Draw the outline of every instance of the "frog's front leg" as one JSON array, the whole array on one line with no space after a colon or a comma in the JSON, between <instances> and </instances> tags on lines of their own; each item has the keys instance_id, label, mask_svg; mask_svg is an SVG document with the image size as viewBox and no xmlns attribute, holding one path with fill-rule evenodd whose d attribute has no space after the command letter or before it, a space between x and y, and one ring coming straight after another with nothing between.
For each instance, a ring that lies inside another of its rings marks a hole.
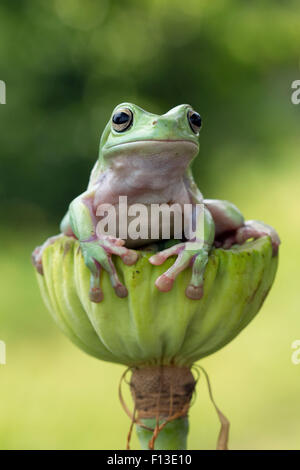
<instances>
[{"instance_id":1,"label":"frog's front leg","mask_svg":"<svg viewBox=\"0 0 300 470\"><path fill-rule=\"evenodd\" d=\"M209 253L214 240L215 229L213 220L209 211L202 206L203 217L200 216L197 224L194 239L186 242L175 245L163 251L152 256L149 260L153 265L162 265L166 259L173 255L177 255L177 259L171 267L156 280L155 284L160 291L165 292L169 291L173 286L175 280L178 274L189 266L192 266L192 274L190 283L185 290L186 296L194 300L200 299L203 295L203 280L206 265L207 265Z\"/></svg>"},{"instance_id":2,"label":"frog's front leg","mask_svg":"<svg viewBox=\"0 0 300 470\"><path fill-rule=\"evenodd\" d=\"M256 239L265 236L269 236L271 240L273 248L273 256L277 253L280 242L279 236L278 235L274 228L262 222L253 220L245 221L241 213L236 206L228 201L206 199L204 202L205 205L211 213L215 223L216 231L216 236L215 245L226 249L230 248L233 244L242 244L249 239L252 238Z\"/></svg>"},{"instance_id":3,"label":"frog's front leg","mask_svg":"<svg viewBox=\"0 0 300 470\"><path fill-rule=\"evenodd\" d=\"M96 227L97 221L92 207L93 193L91 192L80 196L73 201L70 206L70 221L72 229L79 240L85 263L91 273L90 290L89 294L91 302L99 302L104 298L100 286L100 280L101 268L107 271L110 277L111 283L118 297L126 297L128 293L126 287L120 282L114 265L112 259L112 254L120 256L125 264L131 265L136 262L138 255L135 251L124 248L124 241L116 238L106 237L101 238L96 235Z\"/></svg>"}]
</instances>

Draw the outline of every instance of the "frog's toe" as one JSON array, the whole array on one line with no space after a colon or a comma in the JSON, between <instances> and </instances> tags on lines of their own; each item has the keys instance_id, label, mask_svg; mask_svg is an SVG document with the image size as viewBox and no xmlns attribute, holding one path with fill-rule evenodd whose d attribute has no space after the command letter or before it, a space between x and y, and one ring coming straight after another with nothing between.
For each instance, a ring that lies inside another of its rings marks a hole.
<instances>
[{"instance_id":1,"label":"frog's toe","mask_svg":"<svg viewBox=\"0 0 300 470\"><path fill-rule=\"evenodd\" d=\"M135 264L138 258L138 254L136 251L132 250L127 250L125 254L121 256L123 263L130 266L131 265Z\"/></svg>"},{"instance_id":2,"label":"frog's toe","mask_svg":"<svg viewBox=\"0 0 300 470\"><path fill-rule=\"evenodd\" d=\"M230 249L236 242L236 235L232 235L226 238L221 246L224 249Z\"/></svg>"},{"instance_id":3,"label":"frog's toe","mask_svg":"<svg viewBox=\"0 0 300 470\"><path fill-rule=\"evenodd\" d=\"M38 262L35 265L36 268L38 273L41 275L44 275L43 266L42 261Z\"/></svg>"},{"instance_id":4,"label":"frog's toe","mask_svg":"<svg viewBox=\"0 0 300 470\"><path fill-rule=\"evenodd\" d=\"M154 265L160 265L164 263L170 256L179 255L183 250L185 245L184 243L180 243L175 245L160 252L155 254L149 258L149 262Z\"/></svg>"},{"instance_id":5,"label":"frog's toe","mask_svg":"<svg viewBox=\"0 0 300 470\"><path fill-rule=\"evenodd\" d=\"M128 291L126 287L120 282L116 269L112 261L111 257L107 257L105 265L103 264L104 269L108 272L110 278L111 284L114 289L117 296L121 298L127 297L128 293Z\"/></svg>"},{"instance_id":6,"label":"frog's toe","mask_svg":"<svg viewBox=\"0 0 300 470\"><path fill-rule=\"evenodd\" d=\"M58 234L47 239L43 244L43 245L36 247L31 256L32 262L35 267L40 274L43 275L43 271L42 258L43 253L46 248L55 242L55 241L63 236L63 234Z\"/></svg>"},{"instance_id":7,"label":"frog's toe","mask_svg":"<svg viewBox=\"0 0 300 470\"><path fill-rule=\"evenodd\" d=\"M100 303L103 299L103 293L100 287L100 283L101 267L98 263L92 262L90 264L91 274L90 283L89 298L91 302Z\"/></svg>"},{"instance_id":8,"label":"frog's toe","mask_svg":"<svg viewBox=\"0 0 300 470\"><path fill-rule=\"evenodd\" d=\"M250 221L246 221L244 225L238 229L236 235L236 239L239 244L243 244L245 242L249 239L252 238L256 239L265 236L269 236L271 239L273 251L273 256L277 254L280 243L280 239L275 229L272 227L262 222L253 220L248 220Z\"/></svg>"},{"instance_id":9,"label":"frog's toe","mask_svg":"<svg viewBox=\"0 0 300 470\"><path fill-rule=\"evenodd\" d=\"M202 249L195 257L193 260L192 269L192 275L190 283L186 289L185 293L187 297L193 300L198 300L202 298L203 294L204 273L208 260L208 252Z\"/></svg>"},{"instance_id":10,"label":"frog's toe","mask_svg":"<svg viewBox=\"0 0 300 470\"><path fill-rule=\"evenodd\" d=\"M163 292L167 292L171 290L173 285L174 281L179 274L181 272L189 266L190 260L192 255L189 252L182 250L179 254L174 264L163 274L156 280L155 284L158 289Z\"/></svg>"},{"instance_id":11,"label":"frog's toe","mask_svg":"<svg viewBox=\"0 0 300 470\"><path fill-rule=\"evenodd\" d=\"M163 292L167 292L171 290L173 286L174 282L174 279L171 278L165 274L162 274L160 277L159 276L155 282L156 287L161 291Z\"/></svg>"},{"instance_id":12,"label":"frog's toe","mask_svg":"<svg viewBox=\"0 0 300 470\"><path fill-rule=\"evenodd\" d=\"M125 250L117 253L114 252L114 247L103 242L103 246L94 243L93 245L83 245L83 253L86 266L91 270L91 282L90 299L95 302L99 302L103 299L103 295L100 292L100 274L102 268L108 273L112 287L114 288L115 292L118 297L126 297L128 294L127 288L120 282L116 269L112 260L111 254L114 253L122 257L135 252L127 249L121 246L116 246L117 250ZM135 257L130 259L126 259L127 262L135 261Z\"/></svg>"},{"instance_id":13,"label":"frog's toe","mask_svg":"<svg viewBox=\"0 0 300 470\"><path fill-rule=\"evenodd\" d=\"M185 293L187 297L193 300L198 300L202 298L203 294L203 284L196 286L195 286L191 284L186 288Z\"/></svg>"},{"instance_id":14,"label":"frog's toe","mask_svg":"<svg viewBox=\"0 0 300 470\"><path fill-rule=\"evenodd\" d=\"M90 302L99 303L103 300L103 293L100 287L91 287L89 293L89 299L92 301Z\"/></svg>"},{"instance_id":15,"label":"frog's toe","mask_svg":"<svg viewBox=\"0 0 300 470\"><path fill-rule=\"evenodd\" d=\"M112 241L108 239L102 241L102 245L107 254L113 254L120 257L126 265L131 265L135 264L138 258L138 253L134 250L129 249L123 246L124 245L124 241L120 239L115 239L112 243Z\"/></svg>"},{"instance_id":16,"label":"frog's toe","mask_svg":"<svg viewBox=\"0 0 300 470\"><path fill-rule=\"evenodd\" d=\"M126 287L120 283L118 285L114 287L116 295L121 298L124 298L128 296L128 291Z\"/></svg>"},{"instance_id":17,"label":"frog's toe","mask_svg":"<svg viewBox=\"0 0 300 470\"><path fill-rule=\"evenodd\" d=\"M41 251L41 247L36 247L31 256L32 263L38 272L39 274L43 275L43 269Z\"/></svg>"},{"instance_id":18,"label":"frog's toe","mask_svg":"<svg viewBox=\"0 0 300 470\"><path fill-rule=\"evenodd\" d=\"M157 253L149 258L149 262L153 265L158 265L156 266L163 264L166 259L165 256L160 253Z\"/></svg>"}]
</instances>

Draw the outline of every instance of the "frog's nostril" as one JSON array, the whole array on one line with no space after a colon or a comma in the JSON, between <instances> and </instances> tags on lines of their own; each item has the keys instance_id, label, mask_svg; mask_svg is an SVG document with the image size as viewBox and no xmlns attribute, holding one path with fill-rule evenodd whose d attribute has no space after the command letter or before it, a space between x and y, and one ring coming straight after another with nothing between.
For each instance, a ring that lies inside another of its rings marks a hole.
<instances>
[{"instance_id":1,"label":"frog's nostril","mask_svg":"<svg viewBox=\"0 0 300 470\"><path fill-rule=\"evenodd\" d=\"M152 122L152 126L153 125L157 124L157 120L155 120Z\"/></svg>"}]
</instances>

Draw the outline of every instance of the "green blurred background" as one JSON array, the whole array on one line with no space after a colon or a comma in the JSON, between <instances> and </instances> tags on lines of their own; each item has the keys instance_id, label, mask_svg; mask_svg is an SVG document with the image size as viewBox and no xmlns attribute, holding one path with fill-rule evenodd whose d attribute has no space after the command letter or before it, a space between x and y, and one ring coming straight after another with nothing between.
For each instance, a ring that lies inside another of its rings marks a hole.
<instances>
[{"instance_id":1,"label":"green blurred background","mask_svg":"<svg viewBox=\"0 0 300 470\"><path fill-rule=\"evenodd\" d=\"M49 235L58 232L58 224L70 201L85 188L91 168L96 158L99 138L114 106L124 100L134 102L152 112L163 113L179 103L189 103L203 115L204 125L201 135L201 150L194 167L199 186L206 197L230 199L239 206L246 218L261 219L276 227L282 239L279 268L275 284L258 316L240 336L222 350L200 362L209 373L217 403L232 423L230 449L300 449L300 367L291 362L292 342L300 337L299 264L300 137L299 130L300 106L291 104L291 83L299 78L300 6L298 1L178 0L100 0L32 0L22 1L0 0L0 78L7 84L7 105L0 105L0 204L1 214L0 275L1 281L0 338L7 344L7 365L0 367L0 448L5 449L93 449L124 449L130 422L118 402L117 387L123 367L97 361L78 350L57 330L41 300L30 259L31 250ZM204 381L199 380L197 398L192 408L189 447L193 449L214 449L219 426ZM135 436L131 446L139 448Z\"/></svg>"}]
</instances>

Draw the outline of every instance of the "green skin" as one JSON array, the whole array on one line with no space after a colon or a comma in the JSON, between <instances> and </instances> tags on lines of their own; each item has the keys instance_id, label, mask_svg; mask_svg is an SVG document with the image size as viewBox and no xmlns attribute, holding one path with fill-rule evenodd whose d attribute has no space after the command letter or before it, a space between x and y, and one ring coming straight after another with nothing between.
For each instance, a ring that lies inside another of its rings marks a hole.
<instances>
[{"instance_id":1,"label":"green skin","mask_svg":"<svg viewBox=\"0 0 300 470\"><path fill-rule=\"evenodd\" d=\"M163 115L152 114L131 103L122 103L115 108L100 140L99 157L91 173L87 190L72 201L61 225L61 234L78 237L86 265L91 273L90 301L99 302L103 299L100 283L101 268L105 269L108 273L116 293L120 297L127 297L127 289L119 280L111 255L120 256L125 264L134 264L138 257L138 252L132 248L158 241L157 239L133 240L129 235L123 239L99 233L96 228L100 218L97 214L97 210L101 204L109 203L118 208L119 196L127 196L129 206L140 202L149 208L151 204L179 204L181 208L186 204L192 204L194 209L202 205L204 215L201 223L196 224L195 236L153 255L149 260L153 265L161 265L170 256L177 256L176 262L156 280L155 285L162 293L171 290L178 274L192 265L192 274L190 282L186 289L186 295L192 299L200 299L203 294L203 277L210 250L213 245L227 249L236 243L243 243L248 239L269 235L272 241L274 254L276 255L280 241L278 235L272 227L257 221L245 221L239 210L231 203L227 201L204 199L192 176L191 163L198 153L199 149L200 116L188 105L179 105ZM45 248L58 237L53 236L33 252L33 261L38 271L42 273L42 255Z\"/></svg>"}]
</instances>

